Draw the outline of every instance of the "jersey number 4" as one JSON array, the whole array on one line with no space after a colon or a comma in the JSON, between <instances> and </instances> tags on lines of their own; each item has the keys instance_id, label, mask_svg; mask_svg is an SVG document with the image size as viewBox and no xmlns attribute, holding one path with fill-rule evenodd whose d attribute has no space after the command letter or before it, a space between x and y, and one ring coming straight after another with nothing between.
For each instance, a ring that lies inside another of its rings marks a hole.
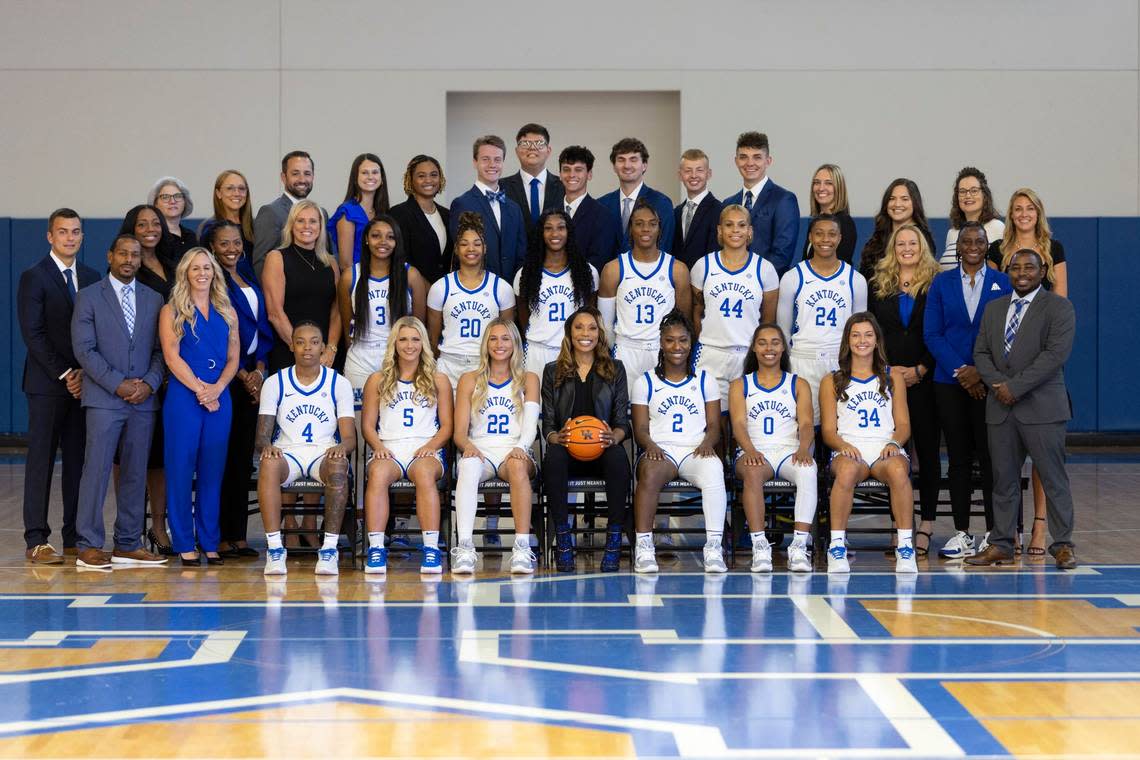
<instances>
[{"instance_id":1,"label":"jersey number 4","mask_svg":"<svg viewBox=\"0 0 1140 760\"><path fill-rule=\"evenodd\" d=\"M869 413L864 409L858 409L859 421L859 428L877 427L876 428L880 427L880 420L878 410L874 409Z\"/></svg>"},{"instance_id":2,"label":"jersey number 4","mask_svg":"<svg viewBox=\"0 0 1140 760\"><path fill-rule=\"evenodd\" d=\"M487 417L487 435L507 435L510 431L510 416L507 414L492 414Z\"/></svg>"},{"instance_id":3,"label":"jersey number 4","mask_svg":"<svg viewBox=\"0 0 1140 760\"><path fill-rule=\"evenodd\" d=\"M735 317L739 319L743 318L743 310L742 299L738 299L735 304L731 304L729 299L724 299L719 307L719 310L725 318Z\"/></svg>"},{"instance_id":4,"label":"jersey number 4","mask_svg":"<svg viewBox=\"0 0 1140 760\"><path fill-rule=\"evenodd\" d=\"M305 427L301 432L301 436L304 438L306 443L313 443L312 423L308 423Z\"/></svg>"},{"instance_id":5,"label":"jersey number 4","mask_svg":"<svg viewBox=\"0 0 1140 760\"><path fill-rule=\"evenodd\" d=\"M821 327L828 326L837 327L837 313L835 307L829 310L821 306L816 308L816 316L815 325Z\"/></svg>"}]
</instances>

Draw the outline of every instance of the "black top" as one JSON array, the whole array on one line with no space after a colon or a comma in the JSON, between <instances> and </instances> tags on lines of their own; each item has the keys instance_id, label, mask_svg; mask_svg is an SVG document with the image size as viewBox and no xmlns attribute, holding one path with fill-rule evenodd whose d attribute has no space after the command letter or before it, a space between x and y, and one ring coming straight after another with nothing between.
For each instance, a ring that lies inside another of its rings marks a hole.
<instances>
[{"instance_id":1,"label":"black top","mask_svg":"<svg viewBox=\"0 0 1140 760\"><path fill-rule=\"evenodd\" d=\"M837 251L838 258L846 263L852 264L856 244L857 232L854 221L848 212L840 212L835 215L839 222L841 238ZM810 249L810 240L805 238L802 255L803 260L808 260L812 257Z\"/></svg>"},{"instance_id":2,"label":"black top","mask_svg":"<svg viewBox=\"0 0 1140 760\"><path fill-rule=\"evenodd\" d=\"M555 388L556 361L547 364L543 372L541 389L542 399L542 435L547 439L551 433L560 431L567 420L583 414L594 416L608 423L613 430L623 429L626 437L630 437L628 388L625 369L621 361L614 360L615 375L613 381L605 382L592 368L585 381L590 387L584 394L579 387L583 384L580 380L568 380Z\"/></svg>"},{"instance_id":3,"label":"black top","mask_svg":"<svg viewBox=\"0 0 1140 760\"><path fill-rule=\"evenodd\" d=\"M174 276L174 268L159 255L156 249L156 256L165 274L165 281L145 265L141 265L136 274L136 281L152 289L162 297L164 302L168 301L173 284Z\"/></svg>"},{"instance_id":4,"label":"black top","mask_svg":"<svg viewBox=\"0 0 1140 760\"><path fill-rule=\"evenodd\" d=\"M429 285L442 278L450 269L453 247L453 242L449 224L450 214L448 208L436 203L437 211L445 229L446 239L442 252L439 246L439 239L434 229L414 198L409 197L405 202L392 206L389 211L399 224L408 262L419 271Z\"/></svg>"},{"instance_id":5,"label":"black top","mask_svg":"<svg viewBox=\"0 0 1140 760\"><path fill-rule=\"evenodd\" d=\"M987 255L987 260L993 264L999 271L1004 271L1002 264L1003 257L1000 248L1001 241L997 240L990 244ZM1064 247L1060 242L1055 239L1051 241L1050 253L1054 266L1058 264L1064 263L1066 259ZM1046 277L1042 282L1043 287L1048 290L1052 290L1053 284Z\"/></svg>"},{"instance_id":6,"label":"black top","mask_svg":"<svg viewBox=\"0 0 1140 760\"><path fill-rule=\"evenodd\" d=\"M198 239L196 233L185 226L180 225L180 235L175 235L164 229L163 233L156 247L156 254L171 270L175 269L185 253L192 248L198 245Z\"/></svg>"},{"instance_id":7,"label":"black top","mask_svg":"<svg viewBox=\"0 0 1140 760\"><path fill-rule=\"evenodd\" d=\"M283 310L292 325L304 321L313 321L321 328L324 339L328 340L331 310L336 297L336 284L332 267L322 263L314 251L303 249L294 244L281 250L285 284ZM270 370L275 371L292 364L293 357L289 345L278 336L270 358Z\"/></svg>"},{"instance_id":8,"label":"black top","mask_svg":"<svg viewBox=\"0 0 1140 760\"><path fill-rule=\"evenodd\" d=\"M883 332L885 350L889 364L903 366L916 366L921 364L928 370L923 382L932 380L935 360L925 343L923 333L924 317L928 291L914 297L915 303L908 325L904 326L900 315L898 294L885 298L878 298L874 293L874 284L868 284L868 309L877 319Z\"/></svg>"},{"instance_id":9,"label":"black top","mask_svg":"<svg viewBox=\"0 0 1140 760\"><path fill-rule=\"evenodd\" d=\"M584 381L576 374L574 380L574 401L571 414L572 418L582 416L594 416L593 384L594 374L592 369Z\"/></svg>"}]
</instances>

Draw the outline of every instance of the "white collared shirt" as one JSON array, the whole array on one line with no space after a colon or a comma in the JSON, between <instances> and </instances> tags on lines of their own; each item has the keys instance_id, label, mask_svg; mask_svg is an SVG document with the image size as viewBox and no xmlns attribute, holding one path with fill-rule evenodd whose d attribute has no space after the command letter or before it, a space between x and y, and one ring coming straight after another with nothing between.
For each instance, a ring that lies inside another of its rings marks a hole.
<instances>
[{"instance_id":1,"label":"white collared shirt","mask_svg":"<svg viewBox=\"0 0 1140 760\"><path fill-rule=\"evenodd\" d=\"M1005 322L1005 327L1007 330L1016 310L1016 303L1019 299L1027 302L1021 307L1020 320L1023 322L1030 306L1037 294L1041 291L1042 287L1039 285L1036 289L1024 296L1019 296L1016 291L1011 294L1011 299L1007 311Z\"/></svg>"},{"instance_id":2,"label":"white collared shirt","mask_svg":"<svg viewBox=\"0 0 1140 760\"><path fill-rule=\"evenodd\" d=\"M501 230L501 204L496 201L488 201L491 207L496 222L496 226ZM499 188L492 188L484 184L477 179L474 184L477 190L486 197L486 192L500 192Z\"/></svg>"},{"instance_id":3,"label":"white collared shirt","mask_svg":"<svg viewBox=\"0 0 1140 760\"><path fill-rule=\"evenodd\" d=\"M747 193L751 191L753 206L769 181L769 178L766 174L759 183L753 187L742 186L741 205L744 205Z\"/></svg>"},{"instance_id":4,"label":"white collared shirt","mask_svg":"<svg viewBox=\"0 0 1140 760\"><path fill-rule=\"evenodd\" d=\"M66 271L70 271L72 275L72 281L77 291L79 287L77 272L74 260L70 266L66 265L56 254L52 249L49 254L59 270L66 284Z\"/></svg>"},{"instance_id":5,"label":"white collared shirt","mask_svg":"<svg viewBox=\"0 0 1140 760\"><path fill-rule=\"evenodd\" d=\"M686 202L692 202L698 206L702 203L704 199L710 192L710 190L706 188L706 189L693 198L686 197Z\"/></svg>"},{"instance_id":6,"label":"white collared shirt","mask_svg":"<svg viewBox=\"0 0 1140 760\"><path fill-rule=\"evenodd\" d=\"M635 203L641 192L644 187L644 182L639 183L631 194L627 195L622 192L619 186L619 192L620 200L619 207L624 204L624 200L628 198ZM632 211L632 204L631 209Z\"/></svg>"},{"instance_id":7,"label":"white collared shirt","mask_svg":"<svg viewBox=\"0 0 1140 760\"><path fill-rule=\"evenodd\" d=\"M538 179L539 183L538 192L539 213L543 212L544 195L545 189L548 179L548 172L545 168L537 175L532 176L525 171L520 169L520 175L523 185L524 196L526 197L529 211L530 197L530 187L532 179Z\"/></svg>"},{"instance_id":8,"label":"white collared shirt","mask_svg":"<svg viewBox=\"0 0 1140 760\"><path fill-rule=\"evenodd\" d=\"M589 193L584 193L572 201L568 200L564 200L564 207L569 215L573 219L583 200Z\"/></svg>"},{"instance_id":9,"label":"white collared shirt","mask_svg":"<svg viewBox=\"0 0 1140 760\"><path fill-rule=\"evenodd\" d=\"M283 194L290 200L292 205L295 205L300 202L301 199L299 199L293 196L287 191L283 191Z\"/></svg>"},{"instance_id":10,"label":"white collared shirt","mask_svg":"<svg viewBox=\"0 0 1140 760\"><path fill-rule=\"evenodd\" d=\"M963 295L968 314L972 322L974 318L984 290L986 267L984 262L982 266L973 276L974 284L970 284L970 276L960 264L959 268Z\"/></svg>"}]
</instances>

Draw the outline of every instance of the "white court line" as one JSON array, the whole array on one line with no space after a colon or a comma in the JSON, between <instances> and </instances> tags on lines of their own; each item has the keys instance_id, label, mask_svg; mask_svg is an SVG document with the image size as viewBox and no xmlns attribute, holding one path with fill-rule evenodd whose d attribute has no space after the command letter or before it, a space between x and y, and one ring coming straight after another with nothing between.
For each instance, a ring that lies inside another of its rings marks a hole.
<instances>
[{"instance_id":1,"label":"white court line","mask_svg":"<svg viewBox=\"0 0 1140 760\"><path fill-rule=\"evenodd\" d=\"M964 752L942 726L896 678L868 674L856 679L860 686L887 718L906 743L920 754L930 756L965 756Z\"/></svg>"},{"instance_id":2,"label":"white court line","mask_svg":"<svg viewBox=\"0 0 1140 760\"><path fill-rule=\"evenodd\" d=\"M840 640L849 640L861 638L856 633L830 604L825 597L813 595L792 595L791 599L793 603L811 624L823 639L831 641Z\"/></svg>"}]
</instances>

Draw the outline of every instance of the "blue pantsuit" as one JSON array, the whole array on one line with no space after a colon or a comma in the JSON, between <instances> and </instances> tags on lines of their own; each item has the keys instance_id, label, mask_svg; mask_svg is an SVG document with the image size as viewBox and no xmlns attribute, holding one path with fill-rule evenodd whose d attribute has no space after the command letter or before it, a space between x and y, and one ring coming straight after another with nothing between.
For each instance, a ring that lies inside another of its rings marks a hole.
<instances>
[{"instance_id":1,"label":"blue pantsuit","mask_svg":"<svg viewBox=\"0 0 1140 760\"><path fill-rule=\"evenodd\" d=\"M165 464L167 488L167 514L174 552L193 553L197 544L205 552L217 552L219 540L219 508L221 487L225 466L232 412L228 388L217 398L221 408L211 413L197 401L196 394L171 374L163 409L165 432ZM203 319L199 312L194 334L187 322L179 347L179 354L199 379L207 383L216 383L226 364L230 328L211 304L208 319ZM197 477L197 498L192 507L191 498L195 473Z\"/></svg>"}]
</instances>

